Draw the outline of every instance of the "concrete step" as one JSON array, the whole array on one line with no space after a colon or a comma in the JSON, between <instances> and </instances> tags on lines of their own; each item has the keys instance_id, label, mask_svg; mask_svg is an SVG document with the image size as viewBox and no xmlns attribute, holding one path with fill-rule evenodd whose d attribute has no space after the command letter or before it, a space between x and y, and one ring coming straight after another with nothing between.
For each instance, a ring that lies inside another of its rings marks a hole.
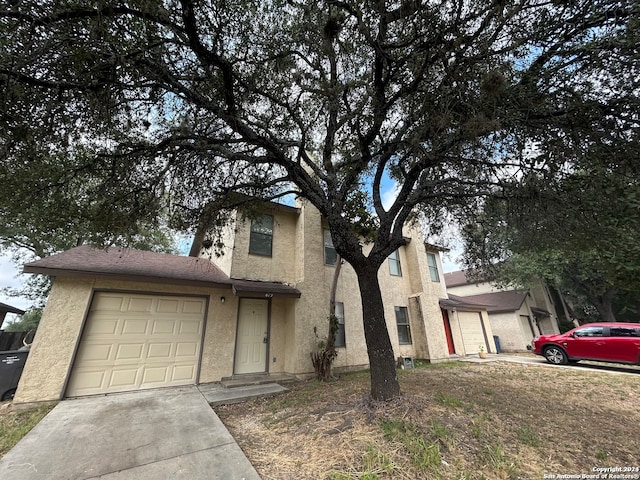
<instances>
[{"instance_id":1,"label":"concrete step","mask_svg":"<svg viewBox=\"0 0 640 480\"><path fill-rule=\"evenodd\" d=\"M285 384L294 382L298 379L293 375L280 373L274 374L244 375L235 375L231 377L226 377L221 380L220 383L224 388L235 388L249 386L262 385L275 383L280 384Z\"/></svg>"},{"instance_id":2,"label":"concrete step","mask_svg":"<svg viewBox=\"0 0 640 480\"><path fill-rule=\"evenodd\" d=\"M217 383L203 384L198 386L201 393L212 406L216 406L239 403L261 397L273 396L287 391L287 388L275 383L271 383L258 385L254 385L232 388L225 388L221 385Z\"/></svg>"}]
</instances>

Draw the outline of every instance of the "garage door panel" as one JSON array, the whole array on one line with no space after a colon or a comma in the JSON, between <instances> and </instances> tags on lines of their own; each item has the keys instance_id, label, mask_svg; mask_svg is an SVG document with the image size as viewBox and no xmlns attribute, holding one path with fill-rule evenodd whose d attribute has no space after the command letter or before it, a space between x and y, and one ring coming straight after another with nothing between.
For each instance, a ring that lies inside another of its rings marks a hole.
<instances>
[{"instance_id":1,"label":"garage door panel","mask_svg":"<svg viewBox=\"0 0 640 480\"><path fill-rule=\"evenodd\" d=\"M91 308L92 311L101 311L114 312L123 310L123 303L125 299L120 295L102 295L100 296L96 296L93 300Z\"/></svg>"},{"instance_id":2,"label":"garage door panel","mask_svg":"<svg viewBox=\"0 0 640 480\"><path fill-rule=\"evenodd\" d=\"M113 344L93 344L91 349L84 349L78 354L77 361L88 362L101 362L109 360L113 350Z\"/></svg>"},{"instance_id":3,"label":"garage door panel","mask_svg":"<svg viewBox=\"0 0 640 480\"><path fill-rule=\"evenodd\" d=\"M154 299L146 296L130 296L126 311L128 312L149 313L153 312Z\"/></svg>"},{"instance_id":4,"label":"garage door panel","mask_svg":"<svg viewBox=\"0 0 640 480\"><path fill-rule=\"evenodd\" d=\"M141 359L143 355L144 345L142 342L137 344L122 344L118 346L116 351L115 360L137 360Z\"/></svg>"},{"instance_id":5,"label":"garage door panel","mask_svg":"<svg viewBox=\"0 0 640 480\"><path fill-rule=\"evenodd\" d=\"M169 335L173 334L175 330L176 322L173 320L166 319L168 320L154 320L152 330L153 335Z\"/></svg>"},{"instance_id":6,"label":"garage door panel","mask_svg":"<svg viewBox=\"0 0 640 480\"><path fill-rule=\"evenodd\" d=\"M135 389L138 383L137 381L138 373L138 368L127 367L129 368L120 368L112 370L110 377L108 377L110 380L106 386L109 391L125 389Z\"/></svg>"},{"instance_id":7,"label":"garage door panel","mask_svg":"<svg viewBox=\"0 0 640 480\"><path fill-rule=\"evenodd\" d=\"M477 314L473 313L464 314L460 313L459 320L463 341L465 352L468 354L478 353L481 345L486 350L486 345L484 332L482 324Z\"/></svg>"},{"instance_id":8,"label":"garage door panel","mask_svg":"<svg viewBox=\"0 0 640 480\"><path fill-rule=\"evenodd\" d=\"M170 358L172 355L172 343L151 343L149 347L147 358L151 359L152 358Z\"/></svg>"},{"instance_id":9,"label":"garage door panel","mask_svg":"<svg viewBox=\"0 0 640 480\"><path fill-rule=\"evenodd\" d=\"M180 302L177 300L162 299L158 301L157 312L160 313L164 313L177 314L179 311Z\"/></svg>"},{"instance_id":10,"label":"garage door panel","mask_svg":"<svg viewBox=\"0 0 640 480\"><path fill-rule=\"evenodd\" d=\"M88 390L99 389L103 387L105 383L105 377L107 373L103 369L98 371L85 371L80 374L75 376L73 383L69 386L79 390Z\"/></svg>"},{"instance_id":11,"label":"garage door panel","mask_svg":"<svg viewBox=\"0 0 640 480\"><path fill-rule=\"evenodd\" d=\"M159 367L144 367L142 375L142 384L147 386L152 385L163 385L168 383L169 374L168 373L169 367L165 366Z\"/></svg>"},{"instance_id":12,"label":"garage door panel","mask_svg":"<svg viewBox=\"0 0 640 480\"><path fill-rule=\"evenodd\" d=\"M185 357L194 356L197 354L198 346L196 343L192 342L187 343L181 342L176 344L176 354L175 352L176 357Z\"/></svg>"},{"instance_id":13,"label":"garage door panel","mask_svg":"<svg viewBox=\"0 0 640 480\"><path fill-rule=\"evenodd\" d=\"M148 319L124 319L123 322L122 335L141 335L146 333L148 323Z\"/></svg>"},{"instance_id":14,"label":"garage door panel","mask_svg":"<svg viewBox=\"0 0 640 480\"><path fill-rule=\"evenodd\" d=\"M188 335L199 334L201 326L201 322L194 321L180 320L179 335Z\"/></svg>"},{"instance_id":15,"label":"garage door panel","mask_svg":"<svg viewBox=\"0 0 640 480\"><path fill-rule=\"evenodd\" d=\"M182 313L195 314L204 314L205 310L205 302L202 300L186 300L183 304Z\"/></svg>"},{"instance_id":16,"label":"garage door panel","mask_svg":"<svg viewBox=\"0 0 640 480\"><path fill-rule=\"evenodd\" d=\"M118 294L99 292L95 296L78 349L67 389L67 396L75 396L117 392L163 386L192 384L196 383L201 346L206 300L192 297L173 297L133 294ZM123 307L129 311L120 311Z\"/></svg>"},{"instance_id":17,"label":"garage door panel","mask_svg":"<svg viewBox=\"0 0 640 480\"><path fill-rule=\"evenodd\" d=\"M195 368L191 365L177 365L173 367L172 378L173 382L182 382L187 380L191 378L195 375Z\"/></svg>"},{"instance_id":18,"label":"garage door panel","mask_svg":"<svg viewBox=\"0 0 640 480\"><path fill-rule=\"evenodd\" d=\"M98 315L93 316L94 321L89 324L85 325L85 335L95 336L98 335L116 335L121 328L121 323L118 318L102 318Z\"/></svg>"}]
</instances>

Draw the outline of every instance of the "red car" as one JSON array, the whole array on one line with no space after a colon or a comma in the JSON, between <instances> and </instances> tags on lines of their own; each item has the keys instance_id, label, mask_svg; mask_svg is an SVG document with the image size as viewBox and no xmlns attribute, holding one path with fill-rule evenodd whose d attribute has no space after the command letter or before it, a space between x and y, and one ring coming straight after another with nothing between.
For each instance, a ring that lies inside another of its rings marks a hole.
<instances>
[{"instance_id":1,"label":"red car","mask_svg":"<svg viewBox=\"0 0 640 480\"><path fill-rule=\"evenodd\" d=\"M545 357L548 362L554 364L565 364L582 360L593 360L618 363L633 364L640 364L640 324L634 323L592 323L580 326L562 334L539 336L533 339L532 348L534 353Z\"/></svg>"}]
</instances>

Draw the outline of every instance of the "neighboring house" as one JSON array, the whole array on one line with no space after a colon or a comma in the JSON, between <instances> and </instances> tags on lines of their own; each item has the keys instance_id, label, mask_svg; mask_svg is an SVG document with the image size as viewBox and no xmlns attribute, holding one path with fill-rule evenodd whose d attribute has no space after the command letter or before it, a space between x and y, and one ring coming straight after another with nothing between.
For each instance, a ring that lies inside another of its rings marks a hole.
<instances>
[{"instance_id":1,"label":"neighboring house","mask_svg":"<svg viewBox=\"0 0 640 480\"><path fill-rule=\"evenodd\" d=\"M18 314L16 315L21 315L25 313L25 311L12 306L8 305L4 303L0 302L0 327L2 327L7 313Z\"/></svg>"},{"instance_id":2,"label":"neighboring house","mask_svg":"<svg viewBox=\"0 0 640 480\"><path fill-rule=\"evenodd\" d=\"M328 330L329 295L337 257L325 222L316 208L302 202L293 207L270 203L248 219L238 212L223 234L224 254L220 256L204 247L199 258L114 248L106 250L83 246L26 265L23 271L56 277L14 401L24 403L156 387L214 382L230 377L246 375L289 375L302 377L314 374L310 354ZM480 344L495 352L490 326L482 310L471 304L450 319L439 303L447 298L438 248L424 242L418 232L406 229L407 244L391 255L378 271L388 329L395 356L425 359L434 363L478 351ZM334 364L336 370L365 368L369 364L362 319L362 307L354 270L344 263L337 283L336 310L340 325L336 340L338 355Z\"/></svg>"},{"instance_id":3,"label":"neighboring house","mask_svg":"<svg viewBox=\"0 0 640 480\"><path fill-rule=\"evenodd\" d=\"M499 338L501 350L507 352L526 351L535 335L560 333L558 322L558 311L563 314L565 307L559 295L553 295L548 287L542 283L537 287L526 291L501 289L488 282L468 279L464 271L456 271L444 275L447 290L449 297L479 305L484 305L494 334Z\"/></svg>"},{"instance_id":4,"label":"neighboring house","mask_svg":"<svg viewBox=\"0 0 640 480\"><path fill-rule=\"evenodd\" d=\"M23 347L23 340L26 335L26 332L6 332L0 329L0 351L16 350L21 347ZM2 327L7 313L19 315L23 315L25 311L9 305L0 302L0 327Z\"/></svg>"}]
</instances>

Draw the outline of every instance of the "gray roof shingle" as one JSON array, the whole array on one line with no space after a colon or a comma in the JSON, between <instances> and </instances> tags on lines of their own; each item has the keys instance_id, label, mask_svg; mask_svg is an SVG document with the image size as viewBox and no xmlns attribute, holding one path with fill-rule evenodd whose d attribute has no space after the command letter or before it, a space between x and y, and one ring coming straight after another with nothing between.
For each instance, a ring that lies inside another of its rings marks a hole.
<instances>
[{"instance_id":1,"label":"gray roof shingle","mask_svg":"<svg viewBox=\"0 0 640 480\"><path fill-rule=\"evenodd\" d=\"M63 275L106 276L178 284L190 284L233 288L235 294L241 296L254 295L300 297L300 291L284 283L234 279L230 278L212 262L205 258L174 255L119 247L99 248L83 245L55 255L26 264L22 270L26 273L44 274L53 276Z\"/></svg>"}]
</instances>

